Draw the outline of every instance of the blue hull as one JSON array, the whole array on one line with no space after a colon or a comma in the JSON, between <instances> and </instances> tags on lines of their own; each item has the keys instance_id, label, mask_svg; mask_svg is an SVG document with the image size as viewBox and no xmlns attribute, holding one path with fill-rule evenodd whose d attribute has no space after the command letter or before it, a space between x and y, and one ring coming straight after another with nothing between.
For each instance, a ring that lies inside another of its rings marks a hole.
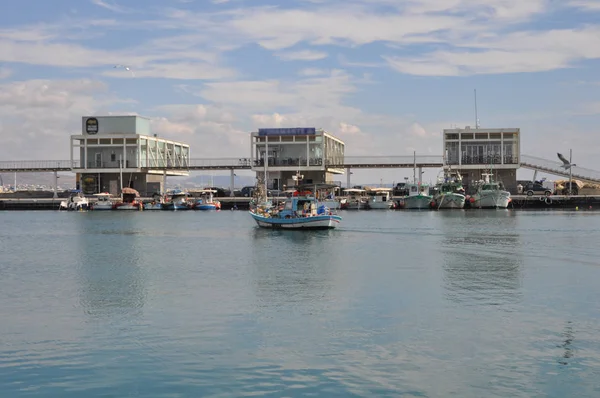
<instances>
[{"instance_id":1,"label":"blue hull","mask_svg":"<svg viewBox=\"0 0 600 398\"><path fill-rule=\"evenodd\" d=\"M309 217L287 218L276 218L266 217L250 212L251 215L256 222L258 226L265 228L297 230L304 229L329 229L337 227L342 220L342 217L337 215L320 215Z\"/></svg>"},{"instance_id":2,"label":"blue hull","mask_svg":"<svg viewBox=\"0 0 600 398\"><path fill-rule=\"evenodd\" d=\"M195 206L195 209L200 210L217 210L216 205L212 204L200 204Z\"/></svg>"}]
</instances>

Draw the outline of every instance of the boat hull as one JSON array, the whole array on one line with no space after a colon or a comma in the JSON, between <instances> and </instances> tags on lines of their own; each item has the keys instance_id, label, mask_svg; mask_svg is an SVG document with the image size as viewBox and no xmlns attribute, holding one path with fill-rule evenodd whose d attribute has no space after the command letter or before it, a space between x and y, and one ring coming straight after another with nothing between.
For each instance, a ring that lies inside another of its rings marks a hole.
<instances>
[{"instance_id":1,"label":"boat hull","mask_svg":"<svg viewBox=\"0 0 600 398\"><path fill-rule=\"evenodd\" d=\"M217 206L214 204L197 204L194 208L194 209L199 210L217 210Z\"/></svg>"},{"instance_id":2,"label":"boat hull","mask_svg":"<svg viewBox=\"0 0 600 398\"><path fill-rule=\"evenodd\" d=\"M132 211L134 210L139 211L141 207L139 204L131 204L127 203L129 204L118 204L115 206L115 210L127 210Z\"/></svg>"},{"instance_id":3,"label":"boat hull","mask_svg":"<svg viewBox=\"0 0 600 398\"><path fill-rule=\"evenodd\" d=\"M394 203L391 201L388 201L384 202L369 202L368 205L369 209L382 210L392 209Z\"/></svg>"},{"instance_id":4,"label":"boat hull","mask_svg":"<svg viewBox=\"0 0 600 398\"><path fill-rule=\"evenodd\" d=\"M309 217L290 218L286 219L282 218L276 218L266 217L250 212L251 215L256 222L258 226L263 228L297 230L319 230L336 228L343 219L337 215L320 215Z\"/></svg>"},{"instance_id":5,"label":"boat hull","mask_svg":"<svg viewBox=\"0 0 600 398\"><path fill-rule=\"evenodd\" d=\"M417 195L412 196L404 197L404 209L430 209L432 198L431 196Z\"/></svg>"},{"instance_id":6,"label":"boat hull","mask_svg":"<svg viewBox=\"0 0 600 398\"><path fill-rule=\"evenodd\" d=\"M107 204L103 203L101 204L95 204L91 206L92 210L97 211L101 211L112 210L114 206L113 205L112 203Z\"/></svg>"},{"instance_id":7,"label":"boat hull","mask_svg":"<svg viewBox=\"0 0 600 398\"><path fill-rule=\"evenodd\" d=\"M506 209L510 201L510 193L506 191L495 191L485 192L486 191L473 195L474 203L473 201L472 207L484 209Z\"/></svg>"},{"instance_id":8,"label":"boat hull","mask_svg":"<svg viewBox=\"0 0 600 398\"><path fill-rule=\"evenodd\" d=\"M466 199L465 195L454 193L447 193L439 196L436 200L436 208L441 209L463 209L465 205L465 201Z\"/></svg>"},{"instance_id":9,"label":"boat hull","mask_svg":"<svg viewBox=\"0 0 600 398\"><path fill-rule=\"evenodd\" d=\"M156 203L154 204L150 203L146 203L144 206L144 210L162 210L163 208L161 203Z\"/></svg>"}]
</instances>

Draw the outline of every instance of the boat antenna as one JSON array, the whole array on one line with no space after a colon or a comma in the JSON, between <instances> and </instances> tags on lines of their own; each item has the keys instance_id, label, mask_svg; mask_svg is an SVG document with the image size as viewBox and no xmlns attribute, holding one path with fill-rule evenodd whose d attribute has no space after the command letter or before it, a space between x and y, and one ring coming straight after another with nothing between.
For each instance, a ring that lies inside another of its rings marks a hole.
<instances>
[{"instance_id":1,"label":"boat antenna","mask_svg":"<svg viewBox=\"0 0 600 398\"><path fill-rule=\"evenodd\" d=\"M477 98L476 89L474 89L474 96L475 114L475 128L478 129L479 127L478 111L477 106Z\"/></svg>"}]
</instances>

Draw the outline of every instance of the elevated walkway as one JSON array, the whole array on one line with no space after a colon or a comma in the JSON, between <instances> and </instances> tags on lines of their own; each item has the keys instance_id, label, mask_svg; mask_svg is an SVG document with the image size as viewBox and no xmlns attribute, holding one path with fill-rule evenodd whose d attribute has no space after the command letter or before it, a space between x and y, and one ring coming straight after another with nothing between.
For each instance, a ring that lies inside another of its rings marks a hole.
<instances>
[{"instance_id":1,"label":"elevated walkway","mask_svg":"<svg viewBox=\"0 0 600 398\"><path fill-rule=\"evenodd\" d=\"M564 177L568 179L570 175L570 172L561 167L562 162L549 160L537 157L526 155L521 155L521 167L526 168L545 173ZM572 169L572 178L585 182L600 183L600 171L574 166Z\"/></svg>"}]
</instances>

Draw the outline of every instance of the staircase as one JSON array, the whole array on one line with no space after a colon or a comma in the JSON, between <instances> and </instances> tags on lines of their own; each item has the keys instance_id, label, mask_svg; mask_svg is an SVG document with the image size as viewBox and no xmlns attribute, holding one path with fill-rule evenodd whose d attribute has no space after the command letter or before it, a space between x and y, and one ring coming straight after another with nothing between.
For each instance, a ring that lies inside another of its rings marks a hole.
<instances>
[{"instance_id":1,"label":"staircase","mask_svg":"<svg viewBox=\"0 0 600 398\"><path fill-rule=\"evenodd\" d=\"M526 168L546 173L569 178L570 172L561 167L562 162L549 160L537 157L522 154L520 166ZM600 171L592 170L576 166L572 168L572 178L583 182L600 183Z\"/></svg>"}]
</instances>

